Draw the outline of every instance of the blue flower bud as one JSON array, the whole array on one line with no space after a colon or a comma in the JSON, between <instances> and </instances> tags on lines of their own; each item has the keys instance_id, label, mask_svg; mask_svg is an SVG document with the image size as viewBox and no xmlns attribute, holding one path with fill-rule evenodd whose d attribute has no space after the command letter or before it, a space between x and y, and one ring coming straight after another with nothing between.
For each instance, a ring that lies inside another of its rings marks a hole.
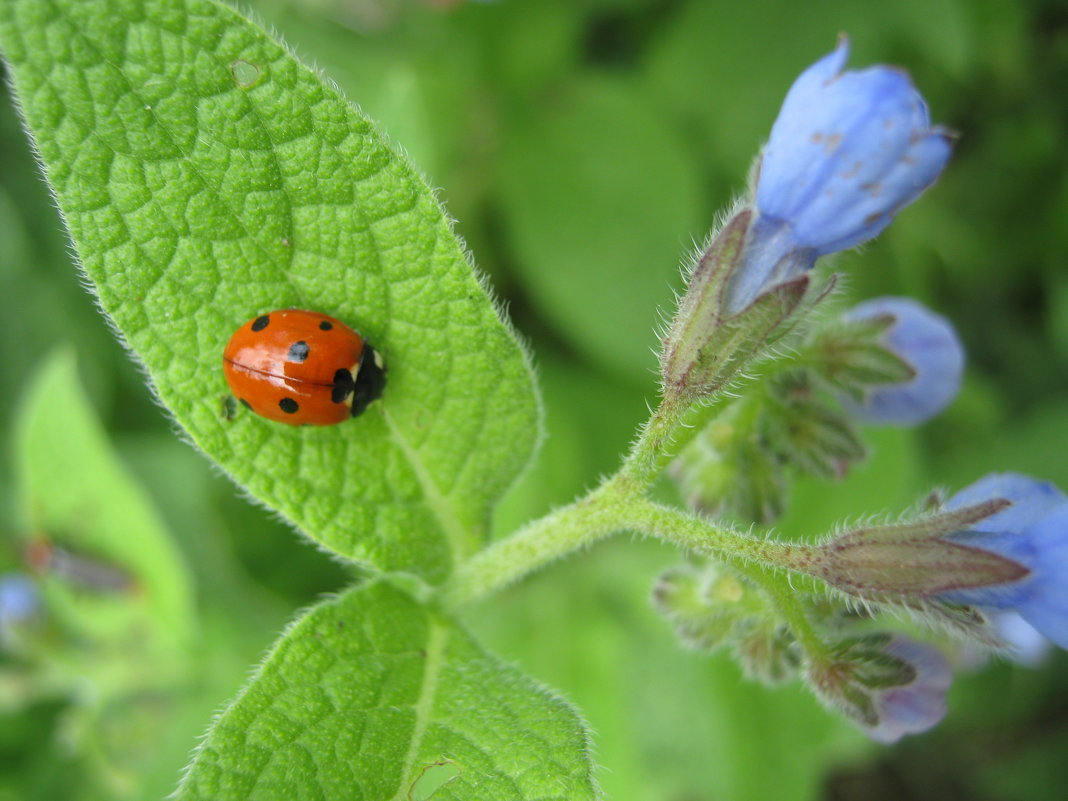
<instances>
[{"instance_id":1,"label":"blue flower bud","mask_svg":"<svg viewBox=\"0 0 1068 801\"><path fill-rule=\"evenodd\" d=\"M924 732L940 722L946 712L946 693L952 681L952 671L944 656L936 648L901 635L875 634L843 641L833 649L830 659L816 660L809 664L806 675L809 685L821 700L844 713L874 740L887 745L906 735Z\"/></svg>"},{"instance_id":2,"label":"blue flower bud","mask_svg":"<svg viewBox=\"0 0 1068 801\"><path fill-rule=\"evenodd\" d=\"M754 223L745 261L729 288L729 310L738 312L767 290L810 269L817 257L854 247L874 237L888 225L899 210L917 198L939 175L950 156L952 137L943 127L931 127L926 104L904 71L879 65L860 71L842 72L850 48L844 36L835 50L804 71L789 90L762 156L754 196L759 215Z\"/></svg>"},{"instance_id":3,"label":"blue flower bud","mask_svg":"<svg viewBox=\"0 0 1068 801\"><path fill-rule=\"evenodd\" d=\"M1051 484L1018 474L990 474L954 496L946 505L950 508L959 508L994 498L1011 500L1011 506L973 525L970 530L950 535L947 539L958 544L987 551L1023 566L1028 572L1015 581L952 590L938 595L945 600L989 610L1014 611L1041 633L1061 647L1068 649L1068 497Z\"/></svg>"},{"instance_id":4,"label":"blue flower bud","mask_svg":"<svg viewBox=\"0 0 1068 801\"><path fill-rule=\"evenodd\" d=\"M885 648L887 654L909 665L915 673L912 680L906 684L882 689L876 693L874 701L879 721L872 726L862 726L868 736L879 743L888 744L894 743L906 735L927 731L941 721L946 712L946 694L952 682L952 671L945 657L933 646L899 635L892 638Z\"/></svg>"},{"instance_id":5,"label":"blue flower bud","mask_svg":"<svg viewBox=\"0 0 1068 801\"><path fill-rule=\"evenodd\" d=\"M6 624L20 622L28 619L36 613L40 602L39 592L34 581L21 573L13 572L0 576L0 623Z\"/></svg>"},{"instance_id":6,"label":"blue flower bud","mask_svg":"<svg viewBox=\"0 0 1068 801\"><path fill-rule=\"evenodd\" d=\"M898 297L884 297L861 303L846 314L847 319L856 320L890 318L893 322L882 336L882 344L911 367L914 374L910 380L896 384L878 385L868 391L862 404L846 401L847 407L859 418L867 422L907 426L922 423L942 411L959 393L964 365L964 351L954 329L944 318L911 299Z\"/></svg>"}]
</instances>

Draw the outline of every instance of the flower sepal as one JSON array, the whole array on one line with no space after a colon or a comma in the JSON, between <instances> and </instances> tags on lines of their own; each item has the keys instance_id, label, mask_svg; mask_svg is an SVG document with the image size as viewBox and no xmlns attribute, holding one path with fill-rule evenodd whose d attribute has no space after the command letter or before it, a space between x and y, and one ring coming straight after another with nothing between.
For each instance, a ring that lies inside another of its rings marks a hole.
<instances>
[{"instance_id":1,"label":"flower sepal","mask_svg":"<svg viewBox=\"0 0 1068 801\"><path fill-rule=\"evenodd\" d=\"M942 592L1014 582L1028 574L1028 569L1017 562L996 553L948 539L949 535L965 530L1005 508L1009 503L1000 498L946 512L939 512L901 523L858 527L838 535L814 549L808 572L843 592L873 602L902 601L908 603L927 602Z\"/></svg>"},{"instance_id":2,"label":"flower sepal","mask_svg":"<svg viewBox=\"0 0 1068 801\"><path fill-rule=\"evenodd\" d=\"M662 386L665 397L682 398L693 403L724 388L774 341L789 330L809 290L810 277L803 273L768 289L739 311L730 311L729 292L732 279L750 245L748 233L753 212L749 209L744 209L732 217L699 258L663 343L661 359Z\"/></svg>"},{"instance_id":3,"label":"flower sepal","mask_svg":"<svg viewBox=\"0 0 1068 801\"><path fill-rule=\"evenodd\" d=\"M830 707L845 714L873 739L882 743L893 743L905 735L925 731L938 723L946 713L945 695L952 681L951 669L945 659L935 648L900 635L874 634L841 640L826 657L813 660L806 669L806 679L818 698Z\"/></svg>"},{"instance_id":4,"label":"flower sepal","mask_svg":"<svg viewBox=\"0 0 1068 801\"><path fill-rule=\"evenodd\" d=\"M804 348L805 358L822 381L835 390L858 403L863 403L870 391L875 387L907 382L915 378L916 370L904 359L885 346L881 340L896 322L892 315L881 315L869 319L843 320L819 329Z\"/></svg>"},{"instance_id":5,"label":"flower sepal","mask_svg":"<svg viewBox=\"0 0 1068 801\"><path fill-rule=\"evenodd\" d=\"M821 393L815 391L808 376L801 372L783 375L777 382L771 395L775 402L764 428L764 437L783 462L791 465L799 472L827 479L842 479L851 466L865 458L866 448L850 417Z\"/></svg>"}]
</instances>

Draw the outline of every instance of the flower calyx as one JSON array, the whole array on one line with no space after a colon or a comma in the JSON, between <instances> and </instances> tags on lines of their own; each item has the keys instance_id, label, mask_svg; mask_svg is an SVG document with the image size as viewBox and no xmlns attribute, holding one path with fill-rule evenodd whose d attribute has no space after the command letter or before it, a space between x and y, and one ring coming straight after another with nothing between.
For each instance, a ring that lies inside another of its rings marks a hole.
<instances>
[{"instance_id":1,"label":"flower calyx","mask_svg":"<svg viewBox=\"0 0 1068 801\"><path fill-rule=\"evenodd\" d=\"M911 522L859 527L843 533L814 549L812 573L843 592L870 600L883 599L929 598L949 590L978 587L1015 581L1028 573L1027 568L1003 556L947 539L949 535L961 531L1006 507L1009 502L997 499L957 510L937 513Z\"/></svg>"},{"instance_id":2,"label":"flower calyx","mask_svg":"<svg viewBox=\"0 0 1068 801\"><path fill-rule=\"evenodd\" d=\"M806 679L818 698L830 707L844 713L873 739L884 744L893 743L905 735L925 731L939 722L946 713L945 695L952 681L952 672L946 660L937 649L904 636L881 633L843 639L832 647L830 654L809 664L806 671Z\"/></svg>"},{"instance_id":3,"label":"flower calyx","mask_svg":"<svg viewBox=\"0 0 1068 801\"><path fill-rule=\"evenodd\" d=\"M661 360L662 389L664 396L695 402L725 388L775 341L790 329L809 290L810 278L804 271L762 293L741 309L732 309L731 288L735 273L743 265L747 250L760 245L753 239L751 227L754 212L746 207L732 217L698 258L675 316L664 339ZM783 256L784 261L800 258L795 252Z\"/></svg>"}]
</instances>

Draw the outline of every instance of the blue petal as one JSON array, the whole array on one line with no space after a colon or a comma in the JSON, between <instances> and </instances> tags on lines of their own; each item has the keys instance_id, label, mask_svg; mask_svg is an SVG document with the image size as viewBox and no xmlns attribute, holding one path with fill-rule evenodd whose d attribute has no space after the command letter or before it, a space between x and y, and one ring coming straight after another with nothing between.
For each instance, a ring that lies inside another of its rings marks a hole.
<instances>
[{"instance_id":1,"label":"blue petal","mask_svg":"<svg viewBox=\"0 0 1068 801\"><path fill-rule=\"evenodd\" d=\"M822 183L828 146L833 149L835 143L824 134L825 129L835 124L839 114L849 112L827 102L827 86L835 81L848 56L848 41L843 38L835 51L821 59L802 73L788 92L762 154L757 191L757 205L761 212L769 216L784 220L793 218L803 206L811 192L811 186Z\"/></svg>"},{"instance_id":2,"label":"blue petal","mask_svg":"<svg viewBox=\"0 0 1068 801\"><path fill-rule=\"evenodd\" d=\"M992 622L999 636L1010 648L1012 661L1023 666L1035 668L1040 666L1047 658L1051 649L1050 641L1033 626L1015 612L1001 612L993 616Z\"/></svg>"},{"instance_id":3,"label":"blue petal","mask_svg":"<svg viewBox=\"0 0 1068 801\"><path fill-rule=\"evenodd\" d=\"M841 74L848 52L848 43L843 39L836 50L803 72L788 93L764 151L757 183L756 204L761 214L788 224L799 247L814 248L819 256L855 246L877 235L903 206L915 199L940 173L950 154L949 140L944 131L930 128L926 105L903 71L881 66Z\"/></svg>"},{"instance_id":4,"label":"blue petal","mask_svg":"<svg viewBox=\"0 0 1068 801\"><path fill-rule=\"evenodd\" d=\"M1062 500L1048 513L1021 532L964 532L950 536L953 541L990 551L1027 567L1032 573L1016 582L944 593L939 596L953 602L1000 610L1014 610L1041 633L1061 647L1068 649L1068 503ZM1039 507L1050 500L1049 494L1043 493L1035 503ZM1026 513L1017 513L1019 519Z\"/></svg>"},{"instance_id":5,"label":"blue petal","mask_svg":"<svg viewBox=\"0 0 1068 801\"><path fill-rule=\"evenodd\" d=\"M909 143L908 122L912 115L915 93L904 74L888 68L873 68L862 72L842 74L825 92L823 113L817 114L815 124L821 126L811 134L813 140L823 143L822 152L807 154L821 167L819 179L811 181L797 208L790 210L801 241L815 245L840 236L845 227L862 227L872 208L882 208L879 186L880 177L907 151Z\"/></svg>"},{"instance_id":6,"label":"blue petal","mask_svg":"<svg viewBox=\"0 0 1068 801\"><path fill-rule=\"evenodd\" d=\"M856 231L825 243L822 252L829 253L854 247L881 232L904 206L910 203L936 180L945 167L952 150L952 137L944 128L917 130L913 140L892 164L887 165L879 179L866 188L867 198L862 198L855 208L853 218L863 214Z\"/></svg>"},{"instance_id":7,"label":"blue petal","mask_svg":"<svg viewBox=\"0 0 1068 801\"><path fill-rule=\"evenodd\" d=\"M1068 650L1068 596L1068 592L1061 586L1058 593L1052 597L1047 597L1022 604L1017 610L1021 617L1043 635L1061 648Z\"/></svg>"},{"instance_id":8,"label":"blue petal","mask_svg":"<svg viewBox=\"0 0 1068 801\"><path fill-rule=\"evenodd\" d=\"M828 203L820 207L822 219L806 222L810 229L807 233L797 232L800 240L821 238L820 254L828 254L852 248L874 237L887 227L899 211L932 184L945 167L951 152L951 141L944 129L935 129L925 134L921 134L904 152L899 152L892 163L876 165L884 170L879 177L866 183L857 182L852 194L839 190L839 197L844 201L838 204Z\"/></svg>"},{"instance_id":9,"label":"blue petal","mask_svg":"<svg viewBox=\"0 0 1068 801\"><path fill-rule=\"evenodd\" d=\"M1067 501L1068 497L1052 483L1039 480L1023 474L1009 472L988 474L952 496L945 505L947 509L953 510L999 498L1011 501L1011 506L979 522L972 528L976 531L1021 533L1041 520Z\"/></svg>"},{"instance_id":10,"label":"blue petal","mask_svg":"<svg viewBox=\"0 0 1068 801\"><path fill-rule=\"evenodd\" d=\"M888 688L879 692L875 698L879 722L876 726L866 729L867 735L878 742L886 744L895 742L905 735L923 732L937 724L946 714L946 694L952 682L952 669L943 655L932 646L898 634L884 647L888 653L912 666L916 677L907 685Z\"/></svg>"},{"instance_id":11,"label":"blue petal","mask_svg":"<svg viewBox=\"0 0 1068 801\"><path fill-rule=\"evenodd\" d=\"M1068 504L1062 504L1057 510L1029 529L1024 536L1031 540L1037 559L1032 566L1034 573L1032 580L1026 582L1027 597L1018 605L1016 611L1029 623L1045 636L1062 648L1068 649Z\"/></svg>"},{"instance_id":12,"label":"blue petal","mask_svg":"<svg viewBox=\"0 0 1068 801\"><path fill-rule=\"evenodd\" d=\"M745 249L726 291L726 310L729 316L746 309L764 290L769 290L804 273L814 265L816 254L811 249L799 248L789 227L784 223L758 215L750 229Z\"/></svg>"},{"instance_id":13,"label":"blue petal","mask_svg":"<svg viewBox=\"0 0 1068 801\"><path fill-rule=\"evenodd\" d=\"M36 583L24 574L16 572L11 572L0 576L0 622L15 622L27 619L33 615L37 609L40 602L39 592Z\"/></svg>"},{"instance_id":14,"label":"blue petal","mask_svg":"<svg viewBox=\"0 0 1068 801\"><path fill-rule=\"evenodd\" d=\"M924 422L942 411L959 393L964 367L964 351L954 329L944 318L909 298L883 297L859 304L846 315L848 319L864 320L887 315L896 320L884 336L884 344L913 368L916 376L910 381L880 387L870 392L863 404L847 404L856 416L867 422L900 425L914 425Z\"/></svg>"}]
</instances>

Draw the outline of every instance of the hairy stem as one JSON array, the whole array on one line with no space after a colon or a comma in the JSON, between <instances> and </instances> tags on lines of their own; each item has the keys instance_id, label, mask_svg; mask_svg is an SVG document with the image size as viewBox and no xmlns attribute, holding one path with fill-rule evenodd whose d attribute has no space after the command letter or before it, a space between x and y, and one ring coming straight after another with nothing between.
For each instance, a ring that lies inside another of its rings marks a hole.
<instances>
[{"instance_id":1,"label":"hairy stem","mask_svg":"<svg viewBox=\"0 0 1068 801\"><path fill-rule=\"evenodd\" d=\"M629 530L657 538L693 552L709 555L735 565L755 564L788 571L804 561L806 547L761 539L740 533L729 527L716 524L679 510L652 502L642 496L634 482L621 472L581 499L527 525L508 538L485 549L460 566L443 592L446 606L456 608L486 596L553 561L567 554L620 531Z\"/></svg>"},{"instance_id":2,"label":"hairy stem","mask_svg":"<svg viewBox=\"0 0 1068 801\"><path fill-rule=\"evenodd\" d=\"M780 613L795 638L811 660L824 662L830 660L830 653L826 644L820 637L805 611L805 606L799 602L797 595L791 588L785 575L781 572L772 572L760 566L751 565L741 571L753 582L762 589Z\"/></svg>"}]
</instances>

